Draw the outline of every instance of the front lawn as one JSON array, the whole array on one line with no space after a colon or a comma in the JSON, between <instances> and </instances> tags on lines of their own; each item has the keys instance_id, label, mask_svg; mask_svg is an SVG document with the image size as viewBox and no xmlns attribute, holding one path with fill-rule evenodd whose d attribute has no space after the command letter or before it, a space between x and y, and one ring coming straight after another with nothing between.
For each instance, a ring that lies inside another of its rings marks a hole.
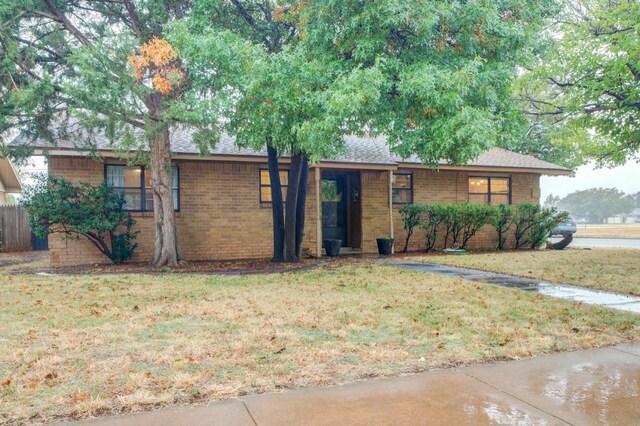
<instances>
[{"instance_id":1,"label":"front lawn","mask_svg":"<svg viewBox=\"0 0 640 426\"><path fill-rule=\"evenodd\" d=\"M640 250L632 249L616 249L601 248L597 249L568 249L560 251L550 251L497 252L476 254L461 256L416 256L411 259L432 263L439 263L539 279L554 282L572 284L602 290L635 295L640 295Z\"/></svg>"},{"instance_id":2,"label":"front lawn","mask_svg":"<svg viewBox=\"0 0 640 426\"><path fill-rule=\"evenodd\" d=\"M141 275L45 276L1 274L0 311L0 422L46 421L145 409L168 404L203 402L252 393L344 382L496 360L521 358L555 352L640 341L640 323L637 315L549 298L533 294L373 264L361 263L264 276L214 276L181 274Z\"/></svg>"}]
</instances>

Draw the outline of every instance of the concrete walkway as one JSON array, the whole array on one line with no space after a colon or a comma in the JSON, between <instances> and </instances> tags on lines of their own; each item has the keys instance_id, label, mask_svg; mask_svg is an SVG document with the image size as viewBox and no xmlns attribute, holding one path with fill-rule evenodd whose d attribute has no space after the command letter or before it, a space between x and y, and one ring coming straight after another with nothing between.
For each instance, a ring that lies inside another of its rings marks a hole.
<instances>
[{"instance_id":1,"label":"concrete walkway","mask_svg":"<svg viewBox=\"0 0 640 426\"><path fill-rule=\"evenodd\" d=\"M464 424L543 425L631 425L640 423L640 344L602 349L581 351L482 366L430 372L399 378L374 380L352 384L252 396L203 406L168 408L153 412L94 420L83 424L108 426L229 425L456 425Z\"/></svg>"},{"instance_id":2,"label":"concrete walkway","mask_svg":"<svg viewBox=\"0 0 640 426\"><path fill-rule=\"evenodd\" d=\"M631 312L640 314L640 297L590 289L575 285L551 283L536 279L521 277L499 273L448 265L411 261L395 261L388 263L394 266L419 272L432 273L476 282L538 293L549 296Z\"/></svg>"}]
</instances>

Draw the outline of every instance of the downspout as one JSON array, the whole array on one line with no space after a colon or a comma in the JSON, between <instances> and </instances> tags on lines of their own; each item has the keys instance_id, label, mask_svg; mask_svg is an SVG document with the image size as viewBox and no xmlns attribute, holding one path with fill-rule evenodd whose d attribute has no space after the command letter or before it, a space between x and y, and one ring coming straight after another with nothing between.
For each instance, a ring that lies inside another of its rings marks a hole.
<instances>
[{"instance_id":1,"label":"downspout","mask_svg":"<svg viewBox=\"0 0 640 426\"><path fill-rule=\"evenodd\" d=\"M316 257L320 258L322 255L322 225L321 192L321 170L318 164L316 164L315 169L315 190L316 212Z\"/></svg>"},{"instance_id":2,"label":"downspout","mask_svg":"<svg viewBox=\"0 0 640 426\"><path fill-rule=\"evenodd\" d=\"M388 190L389 210L389 222L390 238L394 239L394 233L393 212L393 194L392 190L393 180L393 170L389 170ZM394 249L392 245L392 253L394 253Z\"/></svg>"}]
</instances>

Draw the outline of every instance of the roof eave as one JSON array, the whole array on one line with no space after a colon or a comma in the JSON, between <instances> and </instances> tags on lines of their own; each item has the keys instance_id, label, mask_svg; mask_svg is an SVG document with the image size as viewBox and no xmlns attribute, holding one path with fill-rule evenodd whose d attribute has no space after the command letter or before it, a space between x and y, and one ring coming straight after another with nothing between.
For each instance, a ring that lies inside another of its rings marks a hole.
<instances>
[{"instance_id":1,"label":"roof eave","mask_svg":"<svg viewBox=\"0 0 640 426\"><path fill-rule=\"evenodd\" d=\"M411 163L403 162L399 164L399 168L415 168L424 169L447 170L466 171L489 172L516 173L531 173L545 175L570 175L574 172L570 169L560 168L550 168L506 166L489 166L467 165L454 166L448 165L442 165L434 166L417 163Z\"/></svg>"},{"instance_id":2,"label":"roof eave","mask_svg":"<svg viewBox=\"0 0 640 426\"><path fill-rule=\"evenodd\" d=\"M518 173L531 173L545 175L571 175L573 170L561 168L538 168L495 166L479 166L471 165L455 166L443 165L435 166L411 162L389 163L356 162L352 161L326 160L319 162L316 166L323 168L350 169L360 168L376 170L395 170L399 168L413 168L470 171L487 172ZM215 154L203 156L198 154L177 152L172 157L177 160L204 161L242 162L263 163L268 159L265 155L257 154ZM71 157L87 157L87 152L64 148L49 149L37 148L33 151L38 155L46 154L50 156ZM104 150L95 151L105 157L113 157L113 151ZM285 164L290 162L290 157L284 157L279 160Z\"/></svg>"},{"instance_id":3,"label":"roof eave","mask_svg":"<svg viewBox=\"0 0 640 426\"><path fill-rule=\"evenodd\" d=\"M2 180L5 192L12 193L17 193L21 192L22 188L22 184L18 173L14 165L9 159L5 158L0 158L0 177Z\"/></svg>"},{"instance_id":4,"label":"roof eave","mask_svg":"<svg viewBox=\"0 0 640 426\"><path fill-rule=\"evenodd\" d=\"M204 156L197 154L177 152L173 154L173 159L178 160L201 161L239 162L264 163L267 161L267 156L258 154L213 154ZM310 166L313 167L338 169L354 169L359 168L375 170L396 170L398 166L397 163L380 163L331 160L326 160ZM34 150L34 154L62 157L87 157L87 152L64 148L48 149L38 148ZM107 158L113 158L113 151L105 150L94 151ZM290 163L290 157L282 157L278 160L285 165Z\"/></svg>"}]
</instances>

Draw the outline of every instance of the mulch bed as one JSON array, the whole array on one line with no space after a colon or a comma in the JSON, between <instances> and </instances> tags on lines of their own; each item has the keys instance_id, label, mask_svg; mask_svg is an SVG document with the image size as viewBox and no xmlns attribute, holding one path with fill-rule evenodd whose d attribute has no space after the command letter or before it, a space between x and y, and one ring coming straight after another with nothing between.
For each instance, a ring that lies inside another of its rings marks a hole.
<instances>
[{"instance_id":1,"label":"mulch bed","mask_svg":"<svg viewBox=\"0 0 640 426\"><path fill-rule=\"evenodd\" d=\"M304 259L299 263L274 263L266 259L255 259L251 260L215 261L192 261L176 267L169 267L155 268L147 263L130 263L119 265L106 264L84 265L73 266L24 269L13 271L19 273L68 275L91 274L153 274L176 273L223 274L246 274L277 273L308 269L323 265L324 261L320 259Z\"/></svg>"},{"instance_id":2,"label":"mulch bed","mask_svg":"<svg viewBox=\"0 0 640 426\"><path fill-rule=\"evenodd\" d=\"M21 264L30 263L41 260L46 259L49 253L45 251L28 251L30 252L12 253L5 254L0 252L0 268L4 267L17 265Z\"/></svg>"},{"instance_id":3,"label":"mulch bed","mask_svg":"<svg viewBox=\"0 0 640 426\"><path fill-rule=\"evenodd\" d=\"M414 251L405 253L397 253L391 256L382 256L371 254L342 255L334 258L324 257L320 259L314 258L305 258L299 263L274 263L267 259L256 259L221 261L191 261L177 267L170 267L154 268L149 263L141 262L118 265L108 264L81 265L61 267L29 267L28 265L31 261L44 259L41 251L35 256L29 256L18 262L14 261L13 264L26 263L25 267L13 270L12 273L25 274L81 275L88 274L98 275L119 274L156 274L179 273L214 274L231 274L235 275L279 273L309 269L321 266L332 269L342 267L346 265L361 265L418 256L440 256L444 254L436 251L428 253Z\"/></svg>"}]
</instances>

